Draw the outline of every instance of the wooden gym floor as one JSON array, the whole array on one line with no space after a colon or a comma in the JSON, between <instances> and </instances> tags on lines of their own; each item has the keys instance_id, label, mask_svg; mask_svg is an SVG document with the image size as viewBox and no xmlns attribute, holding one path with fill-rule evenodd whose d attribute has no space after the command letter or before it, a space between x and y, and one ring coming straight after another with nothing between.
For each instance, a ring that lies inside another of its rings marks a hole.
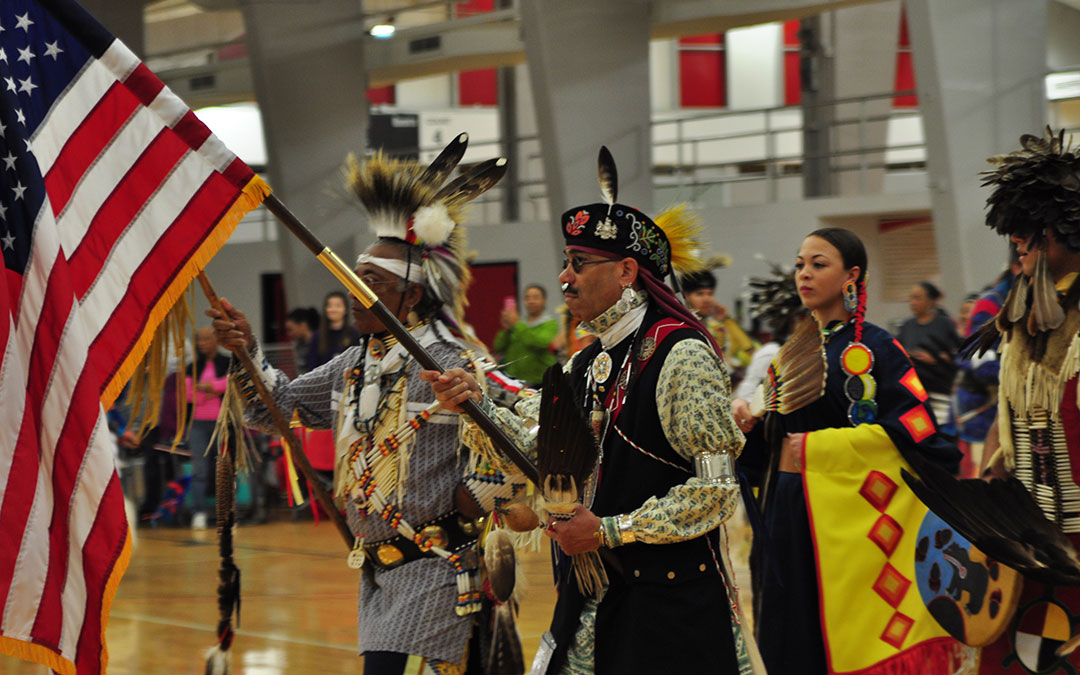
<instances>
[{"instance_id":1,"label":"wooden gym floor","mask_svg":"<svg viewBox=\"0 0 1080 675\"><path fill-rule=\"evenodd\" d=\"M265 675L323 673L361 673L363 660L356 654L356 613L358 573L345 565L345 547L333 526L324 520L317 525L310 521L281 521L238 528L235 540L235 559L241 570L242 592L241 624L232 648L234 675ZM202 675L204 667L203 652L214 644L218 556L215 530L159 529L139 529L130 564L119 588L108 623L109 673L116 675L154 674ZM520 556L527 583L519 623L527 665L531 662L542 634L547 628L555 602L547 542L540 553L528 552ZM49 673L45 667L0 655L0 673L18 675ZM741 585L749 587L748 576L739 573Z\"/></svg>"}]
</instances>

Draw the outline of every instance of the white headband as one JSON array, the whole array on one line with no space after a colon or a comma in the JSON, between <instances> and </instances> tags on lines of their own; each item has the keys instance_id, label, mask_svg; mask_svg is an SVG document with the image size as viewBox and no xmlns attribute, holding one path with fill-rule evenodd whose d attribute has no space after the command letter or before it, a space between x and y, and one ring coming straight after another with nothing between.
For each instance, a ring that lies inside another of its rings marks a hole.
<instances>
[{"instance_id":1,"label":"white headband","mask_svg":"<svg viewBox=\"0 0 1080 675\"><path fill-rule=\"evenodd\" d=\"M382 269L408 281L416 283L424 283L425 279L422 265L418 264L413 264L409 265L404 261L396 259L392 259L372 256L366 253L362 253L357 257L356 264L357 266L363 263L372 264Z\"/></svg>"}]
</instances>

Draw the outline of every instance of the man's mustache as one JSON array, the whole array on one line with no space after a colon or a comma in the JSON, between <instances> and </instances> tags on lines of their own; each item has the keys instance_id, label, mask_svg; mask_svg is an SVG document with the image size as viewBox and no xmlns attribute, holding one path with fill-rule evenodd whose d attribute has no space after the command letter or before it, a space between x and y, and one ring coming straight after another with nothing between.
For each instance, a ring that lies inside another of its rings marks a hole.
<instances>
[{"instance_id":1,"label":"man's mustache","mask_svg":"<svg viewBox=\"0 0 1080 675\"><path fill-rule=\"evenodd\" d=\"M576 286L571 286L568 282L561 284L561 289L564 294L571 293L578 294L578 290Z\"/></svg>"}]
</instances>

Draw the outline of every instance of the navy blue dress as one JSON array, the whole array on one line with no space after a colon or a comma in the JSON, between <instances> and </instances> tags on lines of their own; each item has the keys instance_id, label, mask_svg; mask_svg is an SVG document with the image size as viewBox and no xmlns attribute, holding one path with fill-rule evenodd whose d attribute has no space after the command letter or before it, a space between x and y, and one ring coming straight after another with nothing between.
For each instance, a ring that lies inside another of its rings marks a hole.
<instances>
[{"instance_id":1,"label":"navy blue dress","mask_svg":"<svg viewBox=\"0 0 1080 675\"><path fill-rule=\"evenodd\" d=\"M751 556L754 596L755 632L767 670L771 673L826 673L827 665L820 616L816 563L801 474L780 473L765 503L761 527L756 528ZM917 443L899 418L920 403L919 397L900 382L914 366L892 335L875 325L865 323L862 341L875 355L871 373L877 382L878 421L905 458L915 454L956 473L962 453L936 432ZM826 340L827 374L825 395L813 403L788 415L778 415L768 424L758 424L748 438L739 466L752 483L760 487L769 454L763 428L775 423L781 439L784 434L852 426L847 414L850 403L842 388L847 377L839 365L841 352L854 338L854 324L849 322L830 335ZM931 420L933 416L927 403L922 401Z\"/></svg>"}]
</instances>

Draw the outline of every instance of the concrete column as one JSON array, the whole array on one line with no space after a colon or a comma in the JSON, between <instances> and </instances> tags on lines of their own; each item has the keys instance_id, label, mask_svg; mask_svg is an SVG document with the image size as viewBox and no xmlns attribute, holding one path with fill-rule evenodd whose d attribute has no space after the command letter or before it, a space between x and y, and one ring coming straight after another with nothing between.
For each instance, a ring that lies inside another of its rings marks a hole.
<instances>
[{"instance_id":1,"label":"concrete column","mask_svg":"<svg viewBox=\"0 0 1080 675\"><path fill-rule=\"evenodd\" d=\"M832 15L832 35L835 97L841 99L893 92L898 41L900 4L899 0L888 1L836 10ZM864 121L877 117L887 117L892 109L892 97L886 97L863 103L840 104L834 108L835 121L851 121L833 127L832 146L833 151L854 150L867 147L883 147L886 141L888 121ZM880 194L884 179L884 168L866 168L884 162L884 153L842 155L832 160L834 195Z\"/></svg>"},{"instance_id":2,"label":"concrete column","mask_svg":"<svg viewBox=\"0 0 1080 675\"><path fill-rule=\"evenodd\" d=\"M957 307L963 295L986 284L1005 264L1005 245L984 223L984 204L989 192L980 186L979 172L988 168L986 157L1019 148L1018 137L1023 133L1041 134L1048 113L1043 84L1046 67L1047 0L906 0L919 100L922 109L937 247L945 293L950 295L949 307Z\"/></svg>"},{"instance_id":3,"label":"concrete column","mask_svg":"<svg viewBox=\"0 0 1080 675\"><path fill-rule=\"evenodd\" d=\"M141 58L145 57L144 0L80 0L80 4L88 12L110 32Z\"/></svg>"},{"instance_id":4,"label":"concrete column","mask_svg":"<svg viewBox=\"0 0 1080 675\"><path fill-rule=\"evenodd\" d=\"M256 93L261 110L269 160L270 183L278 195L319 238L350 263L359 247L369 240L356 202L343 194L340 169L348 151L363 156L368 106L365 96L367 79L364 66L362 4L356 0L310 0L302 2L242 3ZM278 235L288 306L320 305L324 293L341 285L283 226Z\"/></svg>"},{"instance_id":5,"label":"concrete column","mask_svg":"<svg viewBox=\"0 0 1080 675\"><path fill-rule=\"evenodd\" d=\"M835 71L829 38L832 14L824 14L802 18L800 29L800 54L801 100L804 127L803 134L804 159L802 172L804 198L829 196L833 193L831 161L828 155L831 149L832 123L835 116L835 107L821 104L835 99Z\"/></svg>"},{"instance_id":6,"label":"concrete column","mask_svg":"<svg viewBox=\"0 0 1080 675\"><path fill-rule=\"evenodd\" d=\"M637 207L652 216L649 63L649 3L645 0L549 0L520 3L521 23L536 110L550 209L554 218L572 205L600 201L596 164L599 145L607 145L616 160L619 176L619 201Z\"/></svg>"}]
</instances>

